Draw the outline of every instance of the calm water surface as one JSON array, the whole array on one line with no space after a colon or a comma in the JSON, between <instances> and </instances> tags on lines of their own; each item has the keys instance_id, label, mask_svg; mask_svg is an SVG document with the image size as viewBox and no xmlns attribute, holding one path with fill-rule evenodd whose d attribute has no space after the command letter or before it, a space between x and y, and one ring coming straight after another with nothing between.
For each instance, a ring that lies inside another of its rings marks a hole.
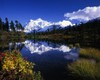
<instances>
[{"instance_id":1,"label":"calm water surface","mask_svg":"<svg viewBox=\"0 0 100 80\"><path fill-rule=\"evenodd\" d=\"M29 40L24 41L26 42L22 42L18 43L18 42L9 43L9 50L12 50L16 48L17 49L19 49L23 56L24 58L25 56L29 58L27 60L31 62L34 62L36 64L34 68L35 71L40 71L42 75L45 80L68 80L66 79L68 74L67 69L67 65L78 59L78 55L79 49L74 49L76 48L70 49L67 45L63 44L60 44L62 43L56 44L51 42L45 41L47 42L43 41Z\"/></svg>"}]
</instances>

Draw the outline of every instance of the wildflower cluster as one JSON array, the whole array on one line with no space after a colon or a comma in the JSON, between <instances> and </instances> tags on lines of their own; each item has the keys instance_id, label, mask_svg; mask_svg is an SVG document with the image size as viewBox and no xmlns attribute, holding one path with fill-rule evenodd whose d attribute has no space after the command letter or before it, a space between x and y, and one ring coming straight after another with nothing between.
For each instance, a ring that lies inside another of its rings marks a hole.
<instances>
[{"instance_id":1,"label":"wildflower cluster","mask_svg":"<svg viewBox=\"0 0 100 80\"><path fill-rule=\"evenodd\" d=\"M22 57L21 53L17 50L16 49L11 52L7 51L6 51L3 53L1 53L0 58L2 66L1 68L3 69L0 71L1 75L0 73L0 80L5 79L11 79L9 80L14 79L21 79L22 80L28 78L31 80L32 79L33 80L34 79L35 80L36 74L37 76L36 72L35 72L32 70L35 64L31 62L31 63L28 61L26 61L27 57L23 58ZM11 76L12 74L12 78ZM6 75L8 76L5 76Z\"/></svg>"},{"instance_id":2,"label":"wildflower cluster","mask_svg":"<svg viewBox=\"0 0 100 80\"><path fill-rule=\"evenodd\" d=\"M0 56L0 60L1 62L5 55L6 57L6 54L2 53L1 53Z\"/></svg>"}]
</instances>

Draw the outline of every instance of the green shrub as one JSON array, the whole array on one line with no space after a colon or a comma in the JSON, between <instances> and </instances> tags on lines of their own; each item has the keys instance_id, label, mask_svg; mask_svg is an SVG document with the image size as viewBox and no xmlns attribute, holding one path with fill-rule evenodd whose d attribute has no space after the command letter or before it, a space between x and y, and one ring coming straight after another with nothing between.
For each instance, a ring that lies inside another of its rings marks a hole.
<instances>
[{"instance_id":1,"label":"green shrub","mask_svg":"<svg viewBox=\"0 0 100 80\"><path fill-rule=\"evenodd\" d=\"M69 48L73 49L71 48L73 48L73 44L69 44Z\"/></svg>"},{"instance_id":2,"label":"green shrub","mask_svg":"<svg viewBox=\"0 0 100 80\"><path fill-rule=\"evenodd\" d=\"M75 46L76 48L80 48L80 44L78 43L76 43Z\"/></svg>"}]
</instances>

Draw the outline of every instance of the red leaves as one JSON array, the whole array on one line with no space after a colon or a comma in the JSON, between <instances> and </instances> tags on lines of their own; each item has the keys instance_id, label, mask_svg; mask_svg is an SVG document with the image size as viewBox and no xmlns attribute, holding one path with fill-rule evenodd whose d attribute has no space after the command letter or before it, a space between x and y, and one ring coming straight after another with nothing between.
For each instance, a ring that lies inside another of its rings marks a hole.
<instances>
[{"instance_id":1,"label":"red leaves","mask_svg":"<svg viewBox=\"0 0 100 80\"><path fill-rule=\"evenodd\" d=\"M6 54L3 55L6 56Z\"/></svg>"},{"instance_id":2,"label":"red leaves","mask_svg":"<svg viewBox=\"0 0 100 80\"><path fill-rule=\"evenodd\" d=\"M2 55L6 56L6 54L2 53L1 53L0 57L4 56Z\"/></svg>"},{"instance_id":3,"label":"red leaves","mask_svg":"<svg viewBox=\"0 0 100 80\"><path fill-rule=\"evenodd\" d=\"M0 61L2 61L1 57L2 57L0 54Z\"/></svg>"},{"instance_id":4,"label":"red leaves","mask_svg":"<svg viewBox=\"0 0 100 80\"><path fill-rule=\"evenodd\" d=\"M28 57L25 57L25 61L27 58Z\"/></svg>"},{"instance_id":5,"label":"red leaves","mask_svg":"<svg viewBox=\"0 0 100 80\"><path fill-rule=\"evenodd\" d=\"M2 57L3 53L1 53L0 57Z\"/></svg>"},{"instance_id":6,"label":"red leaves","mask_svg":"<svg viewBox=\"0 0 100 80\"><path fill-rule=\"evenodd\" d=\"M0 54L3 55L3 53Z\"/></svg>"},{"instance_id":7,"label":"red leaves","mask_svg":"<svg viewBox=\"0 0 100 80\"><path fill-rule=\"evenodd\" d=\"M1 59L0 59L1 62L3 60Z\"/></svg>"},{"instance_id":8,"label":"red leaves","mask_svg":"<svg viewBox=\"0 0 100 80\"><path fill-rule=\"evenodd\" d=\"M16 51L17 51L17 49L13 50Z\"/></svg>"},{"instance_id":9,"label":"red leaves","mask_svg":"<svg viewBox=\"0 0 100 80\"><path fill-rule=\"evenodd\" d=\"M14 57L14 60L16 60L16 57Z\"/></svg>"},{"instance_id":10,"label":"red leaves","mask_svg":"<svg viewBox=\"0 0 100 80\"><path fill-rule=\"evenodd\" d=\"M17 49L12 50L15 52L17 52Z\"/></svg>"},{"instance_id":11,"label":"red leaves","mask_svg":"<svg viewBox=\"0 0 100 80\"><path fill-rule=\"evenodd\" d=\"M1 53L0 57L0 61L2 61L3 56L7 55L2 53Z\"/></svg>"}]
</instances>

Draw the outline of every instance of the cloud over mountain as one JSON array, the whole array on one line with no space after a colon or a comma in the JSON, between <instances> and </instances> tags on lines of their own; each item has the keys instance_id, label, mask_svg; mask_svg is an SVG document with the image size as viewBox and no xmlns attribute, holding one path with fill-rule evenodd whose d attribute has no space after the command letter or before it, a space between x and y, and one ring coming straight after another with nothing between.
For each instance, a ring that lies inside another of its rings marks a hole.
<instances>
[{"instance_id":1,"label":"cloud over mountain","mask_svg":"<svg viewBox=\"0 0 100 80\"><path fill-rule=\"evenodd\" d=\"M49 22L45 20L40 19L42 18L37 18L39 19L33 20L32 19L26 24L25 28L25 32L30 32L35 29L35 30L44 29L45 30L49 27L53 25L60 25L62 27L68 26L73 24L69 21L63 20L64 21L54 22Z\"/></svg>"},{"instance_id":2,"label":"cloud over mountain","mask_svg":"<svg viewBox=\"0 0 100 80\"><path fill-rule=\"evenodd\" d=\"M100 6L97 6L93 7L87 7L83 9L79 9L78 11L75 11L71 13L67 13L63 15L71 20L75 19L80 21L81 20L86 21L97 18L98 17L100 17Z\"/></svg>"}]
</instances>

